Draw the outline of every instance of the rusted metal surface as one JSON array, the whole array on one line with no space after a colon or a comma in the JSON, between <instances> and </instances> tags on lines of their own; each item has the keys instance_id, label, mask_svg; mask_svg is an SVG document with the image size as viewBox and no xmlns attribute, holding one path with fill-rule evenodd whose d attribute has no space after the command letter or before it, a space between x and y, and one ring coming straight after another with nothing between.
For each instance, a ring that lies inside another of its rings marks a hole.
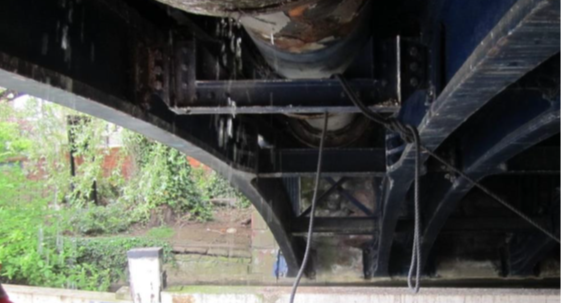
<instances>
[{"instance_id":1,"label":"rusted metal surface","mask_svg":"<svg viewBox=\"0 0 561 303\"><path fill-rule=\"evenodd\" d=\"M348 1L336 0L317 0L268 14L252 16L241 16L240 21L254 41L269 65L281 75L288 78L327 78L334 74L343 72L367 39L368 33L368 14L369 10L368 1L364 0L352 0Z\"/></svg>"},{"instance_id":2,"label":"rusted metal surface","mask_svg":"<svg viewBox=\"0 0 561 303\"><path fill-rule=\"evenodd\" d=\"M330 46L339 40L349 35L351 31L355 29L363 6L366 1L360 0L343 1L339 0L319 0L269 14L253 16L244 16L239 20L254 38L270 44L279 50L292 53L302 53L314 51Z\"/></svg>"}]
</instances>

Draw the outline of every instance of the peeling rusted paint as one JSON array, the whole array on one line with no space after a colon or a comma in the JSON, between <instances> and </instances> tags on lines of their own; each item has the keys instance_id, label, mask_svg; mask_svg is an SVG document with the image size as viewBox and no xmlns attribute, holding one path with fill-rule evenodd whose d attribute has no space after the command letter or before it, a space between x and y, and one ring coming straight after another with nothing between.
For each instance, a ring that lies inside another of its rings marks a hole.
<instances>
[{"instance_id":1,"label":"peeling rusted paint","mask_svg":"<svg viewBox=\"0 0 561 303\"><path fill-rule=\"evenodd\" d=\"M262 15L241 17L240 21L253 37L271 45L280 50L292 53L302 53L319 50L327 47L347 36L356 28L358 19L366 0L352 0L348 1L336 0L317 1L311 2L278 12Z\"/></svg>"},{"instance_id":2,"label":"peeling rusted paint","mask_svg":"<svg viewBox=\"0 0 561 303\"><path fill-rule=\"evenodd\" d=\"M253 36L274 45L282 50L297 53L318 50L348 34L353 28L366 0L302 0L298 1L266 0L157 0L165 4L190 13L239 19L246 29L251 32Z\"/></svg>"}]
</instances>

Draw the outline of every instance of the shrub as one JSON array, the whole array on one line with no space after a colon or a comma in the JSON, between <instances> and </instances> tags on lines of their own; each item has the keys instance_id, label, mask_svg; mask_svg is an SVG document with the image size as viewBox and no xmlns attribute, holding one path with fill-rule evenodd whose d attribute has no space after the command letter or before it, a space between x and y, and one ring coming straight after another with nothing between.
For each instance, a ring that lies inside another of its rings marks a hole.
<instances>
[{"instance_id":1,"label":"shrub","mask_svg":"<svg viewBox=\"0 0 561 303\"><path fill-rule=\"evenodd\" d=\"M130 215L130 211L123 205L119 203L113 203L103 206L94 205L90 203L86 208L72 208L66 211L66 215L70 221L73 233L92 236L92 235L113 234L121 233L127 231L130 226L138 220Z\"/></svg>"},{"instance_id":2,"label":"shrub","mask_svg":"<svg viewBox=\"0 0 561 303\"><path fill-rule=\"evenodd\" d=\"M175 214L188 213L191 218L203 221L212 219L212 205L202 198L201 192L197 187L192 175L192 169L187 160L186 156L177 150L156 142L151 141L137 134L130 132L126 132L125 140L127 147L137 165L137 173L129 183L124 187L121 199L130 205L135 205L135 210L142 219L148 220L155 210L163 206L169 206Z\"/></svg>"},{"instance_id":3,"label":"shrub","mask_svg":"<svg viewBox=\"0 0 561 303\"><path fill-rule=\"evenodd\" d=\"M75 264L85 265L86 268L95 268L96 275L86 275L96 282L90 281L78 288L85 289L96 289L95 285L103 285L97 290L107 290L112 283L128 280L127 263L127 251L134 248L149 247L162 247L164 250L164 262L172 262L173 258L171 251L171 247L167 242L153 239L122 237L106 237L101 238L75 238L70 240L69 250L72 251L70 255ZM80 275L74 279L81 280Z\"/></svg>"},{"instance_id":4,"label":"shrub","mask_svg":"<svg viewBox=\"0 0 561 303\"><path fill-rule=\"evenodd\" d=\"M126 278L127 259L126 251L132 248L159 246L164 247L166 261L171 260L171 249L166 242L154 239L117 237L109 238L77 238L66 236L75 222L66 220L67 212L49 206L49 199L41 195L41 182L27 180L18 166L11 166L0 171L0 238L0 261L2 265L1 279L5 282L38 286L76 288L80 289L106 291L110 285ZM112 226L120 226L115 222L119 217L116 211L109 217L111 208L90 207L93 218L99 218L98 212L104 214ZM78 217L72 216L73 221Z\"/></svg>"}]
</instances>

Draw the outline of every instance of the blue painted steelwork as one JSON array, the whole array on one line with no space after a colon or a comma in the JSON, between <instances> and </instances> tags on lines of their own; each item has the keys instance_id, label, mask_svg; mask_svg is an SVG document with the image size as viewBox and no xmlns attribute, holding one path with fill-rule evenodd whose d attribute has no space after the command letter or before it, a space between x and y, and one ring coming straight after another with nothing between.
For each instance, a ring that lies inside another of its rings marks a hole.
<instances>
[{"instance_id":1,"label":"blue painted steelwork","mask_svg":"<svg viewBox=\"0 0 561 303\"><path fill-rule=\"evenodd\" d=\"M424 147L434 151L461 125L501 91L547 59L559 51L559 3L552 1L517 0L512 6L500 19L465 61L430 107L418 128ZM373 265L373 273L377 276L385 276L389 274L388 268L394 232L399 214L413 180L414 166L414 153L411 146L407 146L398 162L388 168L388 177L384 180L383 197L383 218L381 222L378 244L376 260ZM425 160L429 157L423 154Z\"/></svg>"},{"instance_id":2,"label":"blue painted steelwork","mask_svg":"<svg viewBox=\"0 0 561 303\"><path fill-rule=\"evenodd\" d=\"M452 78L475 49L511 7L515 4L516 0L501 0L497 1L479 0L453 0L451 1L445 1L441 12L442 20L445 30L445 53L442 58L446 61L446 69L445 76L447 82Z\"/></svg>"},{"instance_id":3,"label":"blue painted steelwork","mask_svg":"<svg viewBox=\"0 0 561 303\"><path fill-rule=\"evenodd\" d=\"M463 142L459 148L463 153L463 172L475 180L481 180L486 177L500 172L499 164L503 163L527 149L559 132L560 123L559 100L558 95L553 102L543 99L541 92L531 92L527 93L516 90L503 92L490 106L485 113L485 117L480 117L478 125L471 125L470 132L464 138ZM453 178L452 182L445 180L438 186L434 186L430 196L425 196L426 217L425 226L422 238L422 254L425 265L431 249L447 219L456 208L461 199L473 188L472 184L464 178ZM429 205L430 201L440 201L432 207Z\"/></svg>"}]
</instances>

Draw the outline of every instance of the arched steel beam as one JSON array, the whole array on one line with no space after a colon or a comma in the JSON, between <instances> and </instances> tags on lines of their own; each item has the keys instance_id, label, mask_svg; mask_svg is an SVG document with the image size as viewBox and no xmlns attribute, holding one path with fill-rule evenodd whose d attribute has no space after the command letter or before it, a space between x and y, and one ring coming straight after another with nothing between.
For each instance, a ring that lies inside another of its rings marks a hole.
<instances>
[{"instance_id":1,"label":"arched steel beam","mask_svg":"<svg viewBox=\"0 0 561 303\"><path fill-rule=\"evenodd\" d=\"M169 32L157 27L137 11L120 1L11 1L3 1L0 14L0 86L39 97L100 118L135 131L196 158L227 178L231 183L247 196L266 220L290 268L289 274L295 274L301 262L301 252L285 223L292 214L291 205L283 191L280 180L269 180L255 183L257 162L257 135L255 128L237 119L221 116L177 116L156 100L147 100L142 79L146 72L142 56L150 45L167 44Z\"/></svg>"},{"instance_id":2,"label":"arched steel beam","mask_svg":"<svg viewBox=\"0 0 561 303\"><path fill-rule=\"evenodd\" d=\"M0 86L6 87L38 97L108 121L142 134L157 141L177 149L182 152L199 160L225 177L249 199L266 221L270 229L283 253L289 267L289 275L294 275L299 267L302 255L300 250L293 237L287 230L285 223L291 221L286 218L291 215L291 207L283 187L279 179L264 179L256 182L254 174L233 169L229 165L224 159L198 146L196 140L188 132L172 122L146 112L134 105L94 89L84 84L67 77L27 63L0 53ZM41 82L47 78L52 79L50 84ZM16 64L9 66L5 62L11 62ZM34 76L40 75L43 80Z\"/></svg>"},{"instance_id":3,"label":"arched steel beam","mask_svg":"<svg viewBox=\"0 0 561 303\"><path fill-rule=\"evenodd\" d=\"M459 148L463 162L462 171L475 180L481 180L488 176L501 172L499 164L503 163L527 149L559 132L560 123L559 102L559 95L552 101L543 99L542 93L534 91L527 92L516 90L510 90L504 92L486 108L484 115L480 115L477 125L470 126L470 132L465 135ZM423 260L422 264L426 264L431 250L439 234L446 222L461 200L473 187L469 181L461 177L454 178L452 182L444 178L438 185L433 185L430 196L425 197L423 206L425 210L424 231L422 235L421 247ZM431 205L431 201L437 202Z\"/></svg>"},{"instance_id":4,"label":"arched steel beam","mask_svg":"<svg viewBox=\"0 0 561 303\"><path fill-rule=\"evenodd\" d=\"M428 149L435 150L461 125L501 91L559 51L559 5L558 1L538 0L517 0L512 6L499 20L475 49L448 83L442 92L432 104L418 125L422 143ZM372 271L377 276L385 276L389 274L388 268L395 228L398 218L414 176L414 153L410 144L405 149L399 161L388 168L388 175L383 184L383 217L380 224L380 231L377 236L377 249ZM427 159L428 155L423 155L423 160Z\"/></svg>"}]
</instances>

